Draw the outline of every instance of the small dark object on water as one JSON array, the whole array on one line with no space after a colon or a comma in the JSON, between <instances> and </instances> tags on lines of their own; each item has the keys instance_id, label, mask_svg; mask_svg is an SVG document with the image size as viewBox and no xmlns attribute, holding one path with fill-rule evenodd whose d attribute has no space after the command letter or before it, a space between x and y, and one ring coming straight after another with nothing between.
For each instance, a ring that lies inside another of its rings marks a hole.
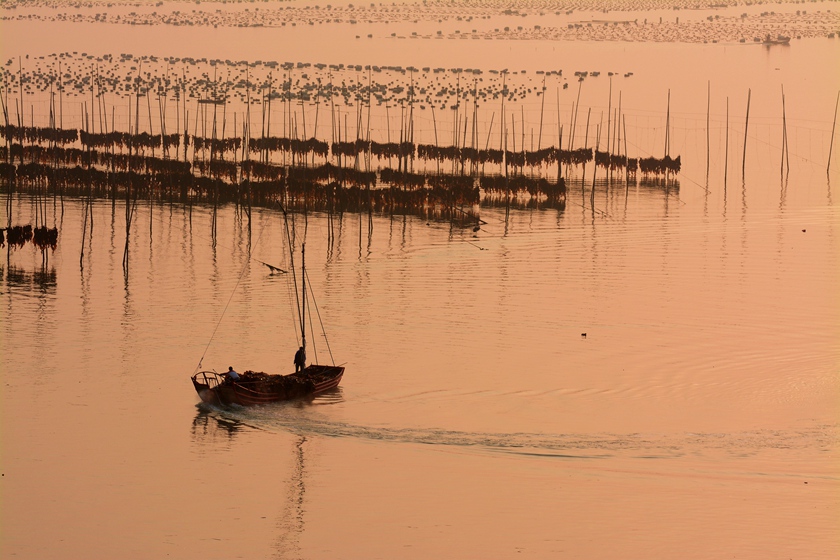
<instances>
[{"instance_id":1,"label":"small dark object on water","mask_svg":"<svg viewBox=\"0 0 840 560\"><path fill-rule=\"evenodd\" d=\"M473 229L474 232L478 232L480 230L480 226L476 225Z\"/></svg>"},{"instance_id":2,"label":"small dark object on water","mask_svg":"<svg viewBox=\"0 0 840 560\"><path fill-rule=\"evenodd\" d=\"M44 226L34 228L33 232L32 241L34 245L43 250L49 248L50 248L54 251L57 247L58 233L57 228L52 228L50 229Z\"/></svg>"},{"instance_id":3,"label":"small dark object on water","mask_svg":"<svg viewBox=\"0 0 840 560\"><path fill-rule=\"evenodd\" d=\"M270 270L270 274L281 273L286 274L288 271L264 262L262 261L256 261L264 265Z\"/></svg>"},{"instance_id":4,"label":"small dark object on water","mask_svg":"<svg viewBox=\"0 0 840 560\"><path fill-rule=\"evenodd\" d=\"M806 229L802 229L803 234L805 231L806 233Z\"/></svg>"},{"instance_id":5,"label":"small dark object on water","mask_svg":"<svg viewBox=\"0 0 840 560\"><path fill-rule=\"evenodd\" d=\"M581 333L581 337L584 338L588 337L587 336L587 333Z\"/></svg>"},{"instance_id":6,"label":"small dark object on water","mask_svg":"<svg viewBox=\"0 0 840 560\"><path fill-rule=\"evenodd\" d=\"M15 226L6 229L6 240L10 246L17 247L22 247L27 242L32 240L33 234L32 225L26 225L24 226Z\"/></svg>"}]
</instances>

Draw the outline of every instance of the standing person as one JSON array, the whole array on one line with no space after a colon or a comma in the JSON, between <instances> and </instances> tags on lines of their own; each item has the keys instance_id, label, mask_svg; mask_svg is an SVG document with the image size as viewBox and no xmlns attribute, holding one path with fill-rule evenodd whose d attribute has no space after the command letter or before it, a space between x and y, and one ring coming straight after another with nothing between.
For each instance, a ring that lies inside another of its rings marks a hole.
<instances>
[{"instance_id":1,"label":"standing person","mask_svg":"<svg viewBox=\"0 0 840 560\"><path fill-rule=\"evenodd\" d=\"M305 369L306 365L306 358L305 351L303 346L301 346L294 356L295 372L296 373Z\"/></svg>"}]
</instances>

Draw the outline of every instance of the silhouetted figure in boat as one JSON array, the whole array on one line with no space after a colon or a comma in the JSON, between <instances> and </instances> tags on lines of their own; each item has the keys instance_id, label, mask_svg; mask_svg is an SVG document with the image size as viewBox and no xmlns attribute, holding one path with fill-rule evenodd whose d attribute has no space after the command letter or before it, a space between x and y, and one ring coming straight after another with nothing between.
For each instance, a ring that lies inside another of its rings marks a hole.
<instances>
[{"instance_id":1,"label":"silhouetted figure in boat","mask_svg":"<svg viewBox=\"0 0 840 560\"><path fill-rule=\"evenodd\" d=\"M301 346L294 356L295 372L296 373L305 369L306 365L306 356L305 351L303 346Z\"/></svg>"},{"instance_id":2,"label":"silhouetted figure in boat","mask_svg":"<svg viewBox=\"0 0 840 560\"><path fill-rule=\"evenodd\" d=\"M235 381L240 379L240 375L231 367L233 366L229 366L229 368L226 374L229 379Z\"/></svg>"}]
</instances>

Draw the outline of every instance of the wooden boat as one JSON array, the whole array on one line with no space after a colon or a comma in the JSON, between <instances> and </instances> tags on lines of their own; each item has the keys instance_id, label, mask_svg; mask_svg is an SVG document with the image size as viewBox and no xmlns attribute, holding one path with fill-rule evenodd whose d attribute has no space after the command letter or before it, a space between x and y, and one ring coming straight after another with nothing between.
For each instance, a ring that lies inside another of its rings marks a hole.
<instances>
[{"instance_id":1,"label":"wooden boat","mask_svg":"<svg viewBox=\"0 0 840 560\"><path fill-rule=\"evenodd\" d=\"M789 45L791 38L786 36L780 35L775 39L770 37L768 34L762 43L762 44L767 45Z\"/></svg>"},{"instance_id":2,"label":"wooden boat","mask_svg":"<svg viewBox=\"0 0 840 560\"><path fill-rule=\"evenodd\" d=\"M228 372L200 371L203 357L191 378L194 387L202 401L211 404L249 406L315 396L338 387L346 368L340 365L327 365L311 364L305 367L306 331L306 307L307 301L305 255L305 245L301 245L301 283L299 313L301 340L300 352L302 353L301 364L305 366L299 371L285 375L246 371L234 379ZM267 265L273 272L281 269ZM299 360L296 353L295 364Z\"/></svg>"},{"instance_id":3,"label":"wooden boat","mask_svg":"<svg viewBox=\"0 0 840 560\"><path fill-rule=\"evenodd\" d=\"M336 388L341 381L345 368L341 366L317 365L308 365L303 371L286 375L272 375L259 372L245 371L237 381L232 379L225 373L218 373L214 371L201 371L192 376L193 385L202 401L209 404L250 406L300 398L312 397Z\"/></svg>"}]
</instances>

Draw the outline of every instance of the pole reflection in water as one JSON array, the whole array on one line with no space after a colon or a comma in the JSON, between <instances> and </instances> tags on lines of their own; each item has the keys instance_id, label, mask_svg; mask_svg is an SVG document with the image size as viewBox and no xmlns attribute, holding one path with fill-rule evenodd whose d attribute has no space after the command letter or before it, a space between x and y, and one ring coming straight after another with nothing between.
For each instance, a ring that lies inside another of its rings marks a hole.
<instances>
[{"instance_id":1,"label":"pole reflection in water","mask_svg":"<svg viewBox=\"0 0 840 560\"><path fill-rule=\"evenodd\" d=\"M57 287L57 274L55 268L49 267L31 271L12 265L5 267L0 264L0 276L3 276L10 292L25 294L47 296L55 296Z\"/></svg>"},{"instance_id":2,"label":"pole reflection in water","mask_svg":"<svg viewBox=\"0 0 840 560\"><path fill-rule=\"evenodd\" d=\"M285 425L293 430L292 419L286 419L286 411L307 406L300 401L277 406L269 406L255 414L248 411L222 410L203 404L197 405L197 411L190 428L190 437L201 453L215 453L221 450L231 450L235 439L241 435L247 437L246 433L251 430L273 430ZM285 559L302 557L301 538L305 532L306 514L305 506L307 478L306 451L309 436L301 434L292 439L291 461L288 467L288 475L279 488L283 489L278 497L279 509L274 524L276 537L272 546L275 557ZM340 395L327 395L325 404L342 402ZM278 473L282 473L283 465L277 464ZM240 476L247 476L246 472L241 472Z\"/></svg>"},{"instance_id":3,"label":"pole reflection in water","mask_svg":"<svg viewBox=\"0 0 840 560\"><path fill-rule=\"evenodd\" d=\"M287 482L287 495L284 508L277 523L278 535L275 545L276 557L281 559L298 558L302 557L300 541L305 529L305 517L306 511L304 506L306 490L305 444L308 442L306 436L299 436L295 442L293 470Z\"/></svg>"}]
</instances>

